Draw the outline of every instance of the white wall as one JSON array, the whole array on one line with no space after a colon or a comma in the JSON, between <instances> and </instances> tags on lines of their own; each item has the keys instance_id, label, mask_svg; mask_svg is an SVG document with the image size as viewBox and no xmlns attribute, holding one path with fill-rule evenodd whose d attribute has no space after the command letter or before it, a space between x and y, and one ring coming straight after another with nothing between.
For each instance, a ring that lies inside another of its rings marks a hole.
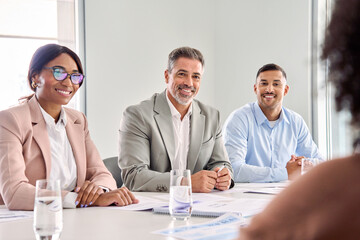
<instances>
[{"instance_id":1,"label":"white wall","mask_svg":"<svg viewBox=\"0 0 360 240\"><path fill-rule=\"evenodd\" d=\"M266 63L276 63L283 67L287 74L290 91L284 99L284 105L300 113L307 123L311 123L310 108L310 54L309 50L310 44L310 14L309 1L299 0L249 0L245 1L230 0L226 1L216 1L216 27L215 56L216 102L215 106L220 110L224 119L235 109L242 106L250 101L256 101L256 96L253 91L257 70Z\"/></svg>"},{"instance_id":2,"label":"white wall","mask_svg":"<svg viewBox=\"0 0 360 240\"><path fill-rule=\"evenodd\" d=\"M126 107L150 97L153 93L163 91L165 87L163 73L166 67L167 57L172 49L182 46L189 46L197 48L203 53L206 61L204 77L202 81L198 99L219 109L224 121L230 112L248 102L255 100L253 85L258 68L266 63L274 62L284 67L287 72L290 86L290 93L285 99L285 105L301 114L308 124L310 121L310 81L309 72L310 16L309 1L297 0L278 0L274 1L262 0L195 0L105 0L101 1L85 0L86 76L87 115L91 135L103 158L117 155L118 128L122 113Z\"/></svg>"}]
</instances>

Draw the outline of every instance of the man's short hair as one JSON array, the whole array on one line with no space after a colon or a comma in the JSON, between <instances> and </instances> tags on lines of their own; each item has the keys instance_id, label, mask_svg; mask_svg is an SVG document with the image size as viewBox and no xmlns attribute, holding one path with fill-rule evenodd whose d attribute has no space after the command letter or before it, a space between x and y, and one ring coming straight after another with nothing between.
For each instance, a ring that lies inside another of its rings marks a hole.
<instances>
[{"instance_id":1,"label":"man's short hair","mask_svg":"<svg viewBox=\"0 0 360 240\"><path fill-rule=\"evenodd\" d=\"M168 63L168 71L171 72L174 67L175 62L181 57L198 60L202 65L203 69L205 62L202 53L198 50L193 48L187 47L181 47L176 49L175 49L169 54Z\"/></svg>"},{"instance_id":2,"label":"man's short hair","mask_svg":"<svg viewBox=\"0 0 360 240\"><path fill-rule=\"evenodd\" d=\"M260 74L261 73L266 71L270 71L277 70L282 72L283 77L287 80L287 77L285 72L284 69L280 67L280 66L273 63L269 63L271 64L267 64L263 66L259 69L257 73L256 78L257 80L257 78Z\"/></svg>"}]
</instances>

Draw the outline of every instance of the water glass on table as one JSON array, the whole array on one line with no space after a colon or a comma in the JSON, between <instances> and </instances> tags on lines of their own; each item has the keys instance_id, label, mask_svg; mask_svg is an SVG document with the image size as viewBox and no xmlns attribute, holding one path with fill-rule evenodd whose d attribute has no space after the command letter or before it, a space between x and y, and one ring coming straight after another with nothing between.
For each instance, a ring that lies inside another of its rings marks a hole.
<instances>
[{"instance_id":1,"label":"water glass on table","mask_svg":"<svg viewBox=\"0 0 360 240\"><path fill-rule=\"evenodd\" d=\"M36 237L37 240L55 240L59 239L63 226L62 201L61 197L60 180L46 180L42 179L36 181L36 188L34 208L34 219L33 226Z\"/></svg>"},{"instance_id":2,"label":"water glass on table","mask_svg":"<svg viewBox=\"0 0 360 240\"><path fill-rule=\"evenodd\" d=\"M323 160L316 158L302 158L301 161L301 175L305 174L307 172L317 165L323 162Z\"/></svg>"},{"instance_id":3,"label":"water glass on table","mask_svg":"<svg viewBox=\"0 0 360 240\"><path fill-rule=\"evenodd\" d=\"M170 171L170 194L169 211L172 218L176 220L186 220L190 218L193 204L192 199L191 175L190 170L180 170L176 169Z\"/></svg>"}]
</instances>

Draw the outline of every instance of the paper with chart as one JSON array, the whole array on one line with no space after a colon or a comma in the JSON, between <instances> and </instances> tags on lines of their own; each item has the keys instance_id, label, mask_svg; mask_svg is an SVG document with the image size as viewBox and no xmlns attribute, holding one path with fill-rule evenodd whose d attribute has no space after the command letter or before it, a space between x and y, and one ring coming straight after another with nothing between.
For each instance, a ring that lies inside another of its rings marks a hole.
<instances>
[{"instance_id":1,"label":"paper with chart","mask_svg":"<svg viewBox=\"0 0 360 240\"><path fill-rule=\"evenodd\" d=\"M240 198L238 199L233 198L228 198L227 200L215 201L208 201L199 203L193 205L193 209L199 212L213 212L240 213L244 217L249 217L254 215L262 211L271 200L269 199Z\"/></svg>"},{"instance_id":2,"label":"paper with chart","mask_svg":"<svg viewBox=\"0 0 360 240\"><path fill-rule=\"evenodd\" d=\"M193 225L188 225L179 227L160 230L153 232L155 234L160 234L165 236L172 237L179 239L190 240L209 240L218 239L225 240L234 239L238 237L239 231L239 227L245 225L245 223L241 216L233 214L226 214L211 221L205 223Z\"/></svg>"},{"instance_id":3,"label":"paper with chart","mask_svg":"<svg viewBox=\"0 0 360 240\"><path fill-rule=\"evenodd\" d=\"M193 194L193 212L198 215L202 215L206 216L206 214L199 214L202 213L235 213L242 216L246 218L254 215L262 211L271 200L272 199L266 199L244 198L232 198L220 196L216 196L212 195L210 199L207 194Z\"/></svg>"}]
</instances>

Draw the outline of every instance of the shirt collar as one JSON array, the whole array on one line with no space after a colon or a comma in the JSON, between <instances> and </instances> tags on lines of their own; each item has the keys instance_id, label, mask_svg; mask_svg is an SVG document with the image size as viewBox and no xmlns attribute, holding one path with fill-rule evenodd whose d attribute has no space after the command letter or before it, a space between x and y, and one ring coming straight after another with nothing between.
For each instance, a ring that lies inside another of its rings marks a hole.
<instances>
[{"instance_id":1,"label":"shirt collar","mask_svg":"<svg viewBox=\"0 0 360 240\"><path fill-rule=\"evenodd\" d=\"M257 124L260 125L264 123L265 121L269 121L268 120L265 115L262 111L259 105L258 101L256 101L254 105L254 113ZM282 122L283 120L287 123L290 123L287 116L286 115L283 106L282 108L279 119L278 120L277 118L278 122Z\"/></svg>"},{"instance_id":2,"label":"shirt collar","mask_svg":"<svg viewBox=\"0 0 360 240\"><path fill-rule=\"evenodd\" d=\"M290 122L284 107L282 107L282 109L279 119L280 121L284 121L285 123L290 124Z\"/></svg>"},{"instance_id":3,"label":"shirt collar","mask_svg":"<svg viewBox=\"0 0 360 240\"><path fill-rule=\"evenodd\" d=\"M267 119L263 112L262 111L260 107L258 102L256 101L254 105L254 113L257 124L260 125L264 123Z\"/></svg>"},{"instance_id":4,"label":"shirt collar","mask_svg":"<svg viewBox=\"0 0 360 240\"><path fill-rule=\"evenodd\" d=\"M172 103L168 97L167 92L166 90L166 93L165 93L168 104L169 105L172 117L176 117L180 119L181 115ZM188 110L184 117L189 117L192 113L192 104L191 102Z\"/></svg>"},{"instance_id":5,"label":"shirt collar","mask_svg":"<svg viewBox=\"0 0 360 240\"><path fill-rule=\"evenodd\" d=\"M50 115L43 109L39 103L38 103L43 116L45 121L47 125L52 126L57 126L61 124L61 125L66 126L67 120L65 112L63 108L64 107L61 107L61 111L60 113L59 120L56 124L54 118Z\"/></svg>"}]
</instances>

